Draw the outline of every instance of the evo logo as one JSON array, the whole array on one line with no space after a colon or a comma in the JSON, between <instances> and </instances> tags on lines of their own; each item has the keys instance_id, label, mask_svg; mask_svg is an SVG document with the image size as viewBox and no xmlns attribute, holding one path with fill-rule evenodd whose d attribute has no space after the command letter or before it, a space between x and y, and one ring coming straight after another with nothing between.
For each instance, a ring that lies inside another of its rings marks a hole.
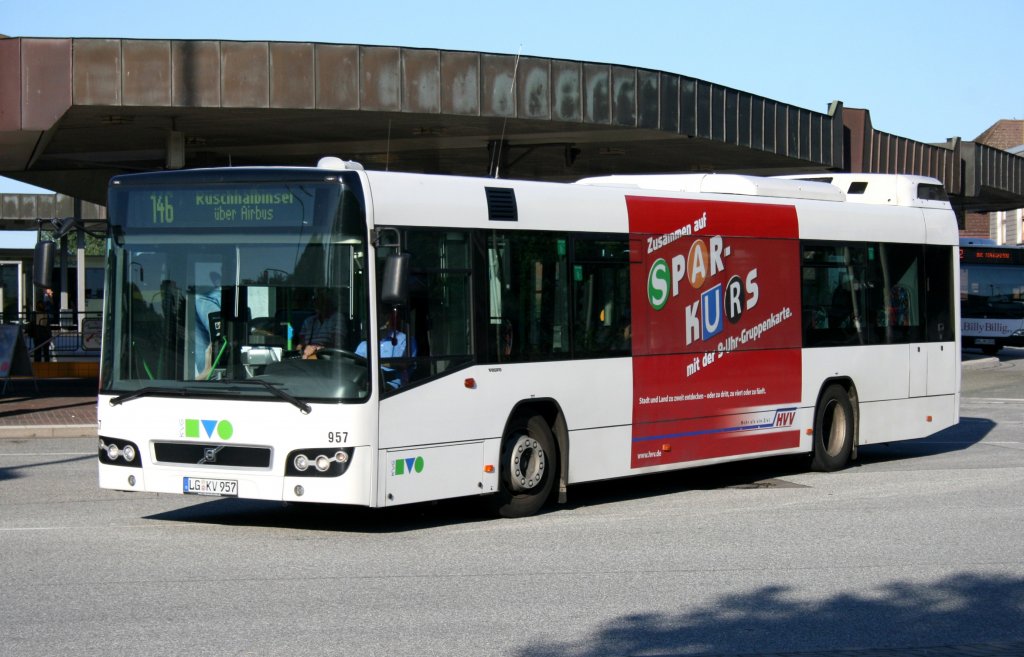
<instances>
[{"instance_id":1,"label":"evo logo","mask_svg":"<svg viewBox=\"0 0 1024 657\"><path fill-rule=\"evenodd\" d=\"M187 438L212 438L216 437L222 440L229 440L233 435L233 426L229 421L225 420L189 419L184 419L183 435Z\"/></svg>"},{"instance_id":2,"label":"evo logo","mask_svg":"<svg viewBox=\"0 0 1024 657\"><path fill-rule=\"evenodd\" d=\"M425 464L422 456L418 456L413 458L396 459L392 464L392 475L395 476L422 472Z\"/></svg>"}]
</instances>

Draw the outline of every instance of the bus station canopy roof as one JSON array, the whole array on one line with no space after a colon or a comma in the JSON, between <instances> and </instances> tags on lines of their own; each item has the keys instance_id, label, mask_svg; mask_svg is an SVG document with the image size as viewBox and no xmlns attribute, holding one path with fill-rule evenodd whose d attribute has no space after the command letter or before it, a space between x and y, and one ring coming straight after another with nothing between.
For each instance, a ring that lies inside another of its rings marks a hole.
<instances>
[{"instance_id":1,"label":"bus station canopy roof","mask_svg":"<svg viewBox=\"0 0 1024 657\"><path fill-rule=\"evenodd\" d=\"M608 174L722 171L764 174L834 171L920 174L941 179L959 211L1024 207L1024 157L955 138L935 146L873 130L868 113L833 101L826 112L817 112L679 74L620 65L476 52L317 43L49 38L0 38L0 174L102 206L109 177L120 173L203 166L312 165L324 154L355 160L372 169L565 181ZM34 227L46 201L3 197L2 227Z\"/></svg>"}]
</instances>

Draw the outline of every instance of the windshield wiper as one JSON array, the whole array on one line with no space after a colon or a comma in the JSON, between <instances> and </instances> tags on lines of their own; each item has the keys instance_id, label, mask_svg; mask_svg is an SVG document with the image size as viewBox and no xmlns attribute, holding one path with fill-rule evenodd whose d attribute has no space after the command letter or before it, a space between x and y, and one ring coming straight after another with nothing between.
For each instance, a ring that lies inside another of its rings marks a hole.
<instances>
[{"instance_id":1,"label":"windshield wiper","mask_svg":"<svg viewBox=\"0 0 1024 657\"><path fill-rule=\"evenodd\" d=\"M275 396L295 406L305 415L311 413L311 406L268 382L263 380L255 379L248 379L244 380L219 380L215 382L228 386L236 384L243 385L258 385L264 387ZM112 398L109 403L113 407L135 399L151 395L162 395L185 396L197 390L193 388L177 388L150 386Z\"/></svg>"},{"instance_id":2,"label":"windshield wiper","mask_svg":"<svg viewBox=\"0 0 1024 657\"><path fill-rule=\"evenodd\" d=\"M129 401L146 396L153 395L170 395L183 396L187 395L189 391L184 388L175 388L150 386L141 388L137 390L114 397L108 402L112 406L116 406Z\"/></svg>"},{"instance_id":3,"label":"windshield wiper","mask_svg":"<svg viewBox=\"0 0 1024 657\"><path fill-rule=\"evenodd\" d=\"M311 406L288 393L269 382L261 379L243 379L241 380L221 380L220 383L227 385L237 384L244 385L259 385L265 388L275 396L296 406L304 415L308 415L311 411Z\"/></svg>"}]
</instances>

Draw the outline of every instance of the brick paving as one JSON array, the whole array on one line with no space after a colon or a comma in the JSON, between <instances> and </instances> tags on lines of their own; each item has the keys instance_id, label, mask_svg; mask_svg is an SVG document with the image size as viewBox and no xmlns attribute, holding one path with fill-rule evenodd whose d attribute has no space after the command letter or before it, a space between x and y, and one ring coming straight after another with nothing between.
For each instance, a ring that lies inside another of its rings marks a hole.
<instances>
[{"instance_id":1,"label":"brick paving","mask_svg":"<svg viewBox=\"0 0 1024 657\"><path fill-rule=\"evenodd\" d=\"M0 396L0 438L46 437L79 435L84 436L94 434L97 420L96 408L97 382L96 378L58 378L54 379L37 379L38 392L31 379L13 379L8 382L5 393Z\"/></svg>"}]
</instances>

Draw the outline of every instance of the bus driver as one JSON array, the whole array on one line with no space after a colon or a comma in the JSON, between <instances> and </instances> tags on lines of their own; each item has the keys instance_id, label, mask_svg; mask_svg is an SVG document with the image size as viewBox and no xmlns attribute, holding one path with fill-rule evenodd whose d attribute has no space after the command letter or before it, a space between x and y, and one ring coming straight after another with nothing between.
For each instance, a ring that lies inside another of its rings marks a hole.
<instances>
[{"instance_id":1,"label":"bus driver","mask_svg":"<svg viewBox=\"0 0 1024 657\"><path fill-rule=\"evenodd\" d=\"M345 344L345 330L344 321L337 309L337 300L328 288L323 288L316 291L313 298L315 312L305 319L300 330L296 347L302 359L316 359L316 353L325 348L342 348Z\"/></svg>"}]
</instances>

